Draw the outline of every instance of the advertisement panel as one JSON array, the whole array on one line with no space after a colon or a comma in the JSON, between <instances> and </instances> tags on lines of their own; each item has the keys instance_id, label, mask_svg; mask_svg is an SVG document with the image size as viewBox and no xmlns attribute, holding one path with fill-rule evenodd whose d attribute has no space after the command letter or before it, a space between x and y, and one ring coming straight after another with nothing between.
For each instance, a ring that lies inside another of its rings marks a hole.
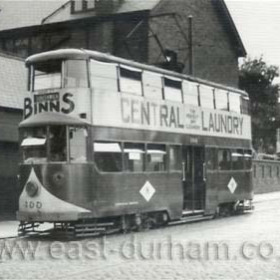
<instances>
[{"instance_id":1,"label":"advertisement panel","mask_svg":"<svg viewBox=\"0 0 280 280\"><path fill-rule=\"evenodd\" d=\"M93 124L99 126L104 126L124 128L130 128L157 131L180 133L198 135L224 137L243 139L251 140L251 123L250 116L227 111L208 109L180 103L167 101L149 100L139 97L127 94L111 94L107 95L101 94L94 95L93 112Z\"/></svg>"}]
</instances>

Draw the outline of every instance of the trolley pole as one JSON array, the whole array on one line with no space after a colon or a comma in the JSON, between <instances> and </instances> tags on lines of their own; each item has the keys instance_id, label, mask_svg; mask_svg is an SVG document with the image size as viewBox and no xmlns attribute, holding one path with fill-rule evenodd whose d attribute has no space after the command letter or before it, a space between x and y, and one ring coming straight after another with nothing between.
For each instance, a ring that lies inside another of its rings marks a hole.
<instances>
[{"instance_id":1,"label":"trolley pole","mask_svg":"<svg viewBox=\"0 0 280 280\"><path fill-rule=\"evenodd\" d=\"M193 33L192 29L194 28L192 26L193 22L192 24L193 19L192 15L190 15L188 16L189 28L189 37L188 35L189 39L188 41L189 43L189 74L192 75L194 74L193 63L193 36L192 32Z\"/></svg>"}]
</instances>

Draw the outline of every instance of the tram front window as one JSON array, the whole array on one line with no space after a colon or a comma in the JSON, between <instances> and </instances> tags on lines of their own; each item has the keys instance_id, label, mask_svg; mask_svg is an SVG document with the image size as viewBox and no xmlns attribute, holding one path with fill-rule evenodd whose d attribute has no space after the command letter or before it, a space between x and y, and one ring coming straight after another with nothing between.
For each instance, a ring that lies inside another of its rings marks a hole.
<instances>
[{"instance_id":1,"label":"tram front window","mask_svg":"<svg viewBox=\"0 0 280 280\"><path fill-rule=\"evenodd\" d=\"M23 152L23 160L26 164L49 162L65 162L69 160L72 162L86 162L87 158L87 139L88 133L86 127L80 126L53 125L51 126L26 128L22 129L22 139L21 145Z\"/></svg>"},{"instance_id":2,"label":"tram front window","mask_svg":"<svg viewBox=\"0 0 280 280\"><path fill-rule=\"evenodd\" d=\"M29 82L32 82L32 76L34 76L33 83L33 91L43 90L48 89L57 88L61 88L62 86L62 62L58 60L49 60L51 61L46 61L42 63L35 64L33 67L33 74L31 77L31 81Z\"/></svg>"},{"instance_id":3,"label":"tram front window","mask_svg":"<svg viewBox=\"0 0 280 280\"><path fill-rule=\"evenodd\" d=\"M66 126L50 126L49 131L49 141L50 161L56 162L59 161L66 161L67 159L67 143L66 130Z\"/></svg>"},{"instance_id":4,"label":"tram front window","mask_svg":"<svg viewBox=\"0 0 280 280\"><path fill-rule=\"evenodd\" d=\"M46 162L47 160L47 153L46 142L47 138L46 127L32 127L30 128L25 128L22 133L23 137L23 139L21 143L21 145L23 152L23 159L24 163L39 163Z\"/></svg>"},{"instance_id":5,"label":"tram front window","mask_svg":"<svg viewBox=\"0 0 280 280\"><path fill-rule=\"evenodd\" d=\"M86 128L84 127L76 127L72 126L74 127L69 127L69 135L70 155L70 161L73 162L85 162L86 160L86 142L88 134Z\"/></svg>"}]
</instances>

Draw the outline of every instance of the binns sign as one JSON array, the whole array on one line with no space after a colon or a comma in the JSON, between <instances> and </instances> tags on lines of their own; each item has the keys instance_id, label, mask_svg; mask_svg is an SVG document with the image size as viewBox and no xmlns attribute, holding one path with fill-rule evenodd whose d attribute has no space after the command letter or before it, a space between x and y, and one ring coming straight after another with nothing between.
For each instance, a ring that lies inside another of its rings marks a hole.
<instances>
[{"instance_id":1,"label":"binns sign","mask_svg":"<svg viewBox=\"0 0 280 280\"><path fill-rule=\"evenodd\" d=\"M81 91L77 92L70 90L66 91L56 92L41 94L34 94L30 97L24 99L24 119L26 119L33 115L37 115L43 113L59 113L79 117L82 115L85 116L85 119L89 119L90 115L90 100L88 91Z\"/></svg>"},{"instance_id":2,"label":"binns sign","mask_svg":"<svg viewBox=\"0 0 280 280\"><path fill-rule=\"evenodd\" d=\"M74 111L75 107L75 103L73 101L73 94L69 93L64 93L60 99L59 91L54 93L47 94L41 95L34 95L33 98L25 98L24 103L24 120L32 115L34 115L45 112L54 112L68 114Z\"/></svg>"}]
</instances>

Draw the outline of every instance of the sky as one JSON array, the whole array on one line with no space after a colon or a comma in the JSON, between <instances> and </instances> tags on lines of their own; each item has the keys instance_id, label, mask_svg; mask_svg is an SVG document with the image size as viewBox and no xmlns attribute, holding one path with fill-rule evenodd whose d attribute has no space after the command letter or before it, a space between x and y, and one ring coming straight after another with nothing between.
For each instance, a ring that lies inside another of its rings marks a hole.
<instances>
[{"instance_id":1,"label":"sky","mask_svg":"<svg viewBox=\"0 0 280 280\"><path fill-rule=\"evenodd\" d=\"M253 58L258 58L262 55L266 63L280 67L280 0L225 0L226 3L233 19L240 35L247 52L247 55Z\"/></svg>"}]
</instances>

